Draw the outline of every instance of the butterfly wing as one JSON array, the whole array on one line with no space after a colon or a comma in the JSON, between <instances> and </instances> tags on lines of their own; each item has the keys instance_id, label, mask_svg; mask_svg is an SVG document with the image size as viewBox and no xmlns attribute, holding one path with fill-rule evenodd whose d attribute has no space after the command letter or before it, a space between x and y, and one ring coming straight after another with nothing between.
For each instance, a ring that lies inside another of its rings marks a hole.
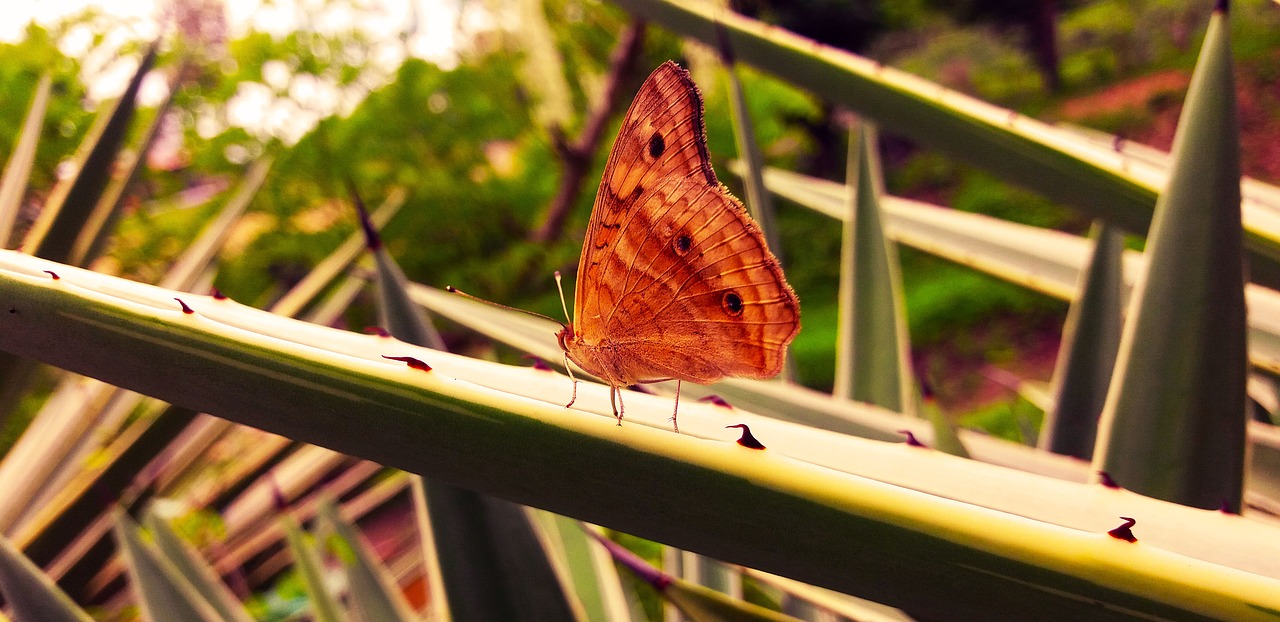
<instances>
[{"instance_id":1,"label":"butterfly wing","mask_svg":"<svg viewBox=\"0 0 1280 622\"><path fill-rule=\"evenodd\" d=\"M678 378L706 384L727 376L774 377L782 367L786 347L799 331L799 304L776 259L766 247L762 233L737 200L722 185L711 186L688 178L668 180L641 195L631 217L623 222L614 244L598 257L597 271L606 276L599 281L597 295L602 313L600 320L604 340L628 379Z\"/></svg>"},{"instance_id":2,"label":"butterfly wing","mask_svg":"<svg viewBox=\"0 0 1280 622\"><path fill-rule=\"evenodd\" d=\"M799 305L760 231L739 202L717 181L707 155L701 96L686 72L668 61L647 78L628 111L608 161L588 227L575 288L574 339L564 345L571 357L587 370L618 385L672 377L706 384L730 375L760 378L775 376L781 369L786 347L799 330Z\"/></svg>"},{"instance_id":3,"label":"butterfly wing","mask_svg":"<svg viewBox=\"0 0 1280 622\"><path fill-rule=\"evenodd\" d=\"M663 180L690 177L707 186L718 186L706 149L701 95L686 71L670 60L656 69L644 82L624 118L606 165L587 230L579 266L575 291L574 325L579 334L592 341L604 337L598 319L603 316L609 303L598 298L601 281L614 276L596 270L601 255L611 253L621 227L634 209L640 196Z\"/></svg>"}]
</instances>

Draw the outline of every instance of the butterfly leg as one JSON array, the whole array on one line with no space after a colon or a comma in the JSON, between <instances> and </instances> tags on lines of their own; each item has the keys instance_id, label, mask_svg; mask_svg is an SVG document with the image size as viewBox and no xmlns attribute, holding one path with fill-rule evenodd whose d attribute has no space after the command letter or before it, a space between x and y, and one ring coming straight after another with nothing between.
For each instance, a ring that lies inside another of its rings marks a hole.
<instances>
[{"instance_id":1,"label":"butterfly leg","mask_svg":"<svg viewBox=\"0 0 1280 622\"><path fill-rule=\"evenodd\" d=\"M677 379L677 385L675 394L675 398L673 410L673 414L671 420L673 424L673 428L676 433L679 433L677 416L678 412L679 399L682 380Z\"/></svg>"},{"instance_id":2,"label":"butterfly leg","mask_svg":"<svg viewBox=\"0 0 1280 622\"><path fill-rule=\"evenodd\" d=\"M622 426L622 420L624 415L625 407L622 401L621 389L622 388L610 385L610 391L611 405L613 408L613 412L617 420L617 425Z\"/></svg>"},{"instance_id":3,"label":"butterfly leg","mask_svg":"<svg viewBox=\"0 0 1280 622\"><path fill-rule=\"evenodd\" d=\"M568 376L571 380L572 390L571 398L564 408L570 408L576 401L577 395L578 381L574 376L571 369L567 352L564 355L564 367Z\"/></svg>"}]
</instances>

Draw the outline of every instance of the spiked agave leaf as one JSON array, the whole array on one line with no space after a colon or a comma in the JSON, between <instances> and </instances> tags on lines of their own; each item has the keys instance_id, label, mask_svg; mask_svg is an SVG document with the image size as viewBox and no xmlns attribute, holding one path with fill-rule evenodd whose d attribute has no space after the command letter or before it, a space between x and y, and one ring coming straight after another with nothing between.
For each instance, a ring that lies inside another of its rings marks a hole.
<instances>
[{"instance_id":1,"label":"spiked agave leaf","mask_svg":"<svg viewBox=\"0 0 1280 622\"><path fill-rule=\"evenodd\" d=\"M1238 132L1229 30L1225 8L1214 11L1178 126L1170 184L1160 198L1147 246L1148 266L1133 295L1110 392L1100 423L1094 467L1127 488L1160 498L1197 507L1241 510L1245 459L1247 354Z\"/></svg>"},{"instance_id":2,"label":"spiked agave leaf","mask_svg":"<svg viewBox=\"0 0 1280 622\"><path fill-rule=\"evenodd\" d=\"M0 251L0 296L18 312L0 315L0 347L266 429L526 503L535 504L627 532L893 605L917 615L1086 615L1105 620L1154 615L1184 619L1264 619L1262 611L1280 609L1280 541L1271 525L1144 498L1140 495L1020 473L900 444L884 444L768 421L736 409L731 420L748 422L767 450L742 448L725 436L723 414L712 406L690 405L687 434L675 435L668 426L670 400L637 394L628 401L628 425L614 426L606 387L586 383L580 390L581 411L545 401L563 387L563 377L542 371L508 367L400 344L297 322L210 298L185 296L189 315L173 299L176 293ZM1106 535L1120 516L1137 516L1137 546ZM950 578L932 585L926 597L915 586L940 573ZM351 435L352 412L367 424Z\"/></svg>"}]
</instances>

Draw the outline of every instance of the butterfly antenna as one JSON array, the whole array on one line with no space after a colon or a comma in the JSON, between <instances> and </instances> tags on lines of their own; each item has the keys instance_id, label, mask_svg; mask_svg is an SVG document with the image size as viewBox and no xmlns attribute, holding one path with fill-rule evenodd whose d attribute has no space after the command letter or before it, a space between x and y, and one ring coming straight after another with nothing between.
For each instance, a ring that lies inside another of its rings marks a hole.
<instances>
[{"instance_id":1,"label":"butterfly antenna","mask_svg":"<svg viewBox=\"0 0 1280 622\"><path fill-rule=\"evenodd\" d=\"M562 283L562 278L561 274L558 270L553 273L557 284L557 287L562 305L562 309L566 318L566 321L572 321L568 311Z\"/></svg>"},{"instance_id":2,"label":"butterfly antenna","mask_svg":"<svg viewBox=\"0 0 1280 622\"><path fill-rule=\"evenodd\" d=\"M453 286L446 286L444 289L450 293L456 294L471 300L492 306L548 320L560 324L563 328L565 325L563 322L542 314L494 302L468 294L460 290ZM562 304L563 302L563 294L562 296Z\"/></svg>"}]
</instances>

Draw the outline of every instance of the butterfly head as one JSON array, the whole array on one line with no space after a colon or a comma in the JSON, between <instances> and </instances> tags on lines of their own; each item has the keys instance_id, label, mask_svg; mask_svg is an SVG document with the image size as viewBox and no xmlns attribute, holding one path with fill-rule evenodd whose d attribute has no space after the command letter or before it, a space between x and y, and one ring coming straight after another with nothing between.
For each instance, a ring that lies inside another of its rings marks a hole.
<instances>
[{"instance_id":1,"label":"butterfly head","mask_svg":"<svg viewBox=\"0 0 1280 622\"><path fill-rule=\"evenodd\" d=\"M563 351L568 352L570 349L570 343L575 339L575 334L571 324L563 324L561 330L556 333L559 345Z\"/></svg>"}]
</instances>

